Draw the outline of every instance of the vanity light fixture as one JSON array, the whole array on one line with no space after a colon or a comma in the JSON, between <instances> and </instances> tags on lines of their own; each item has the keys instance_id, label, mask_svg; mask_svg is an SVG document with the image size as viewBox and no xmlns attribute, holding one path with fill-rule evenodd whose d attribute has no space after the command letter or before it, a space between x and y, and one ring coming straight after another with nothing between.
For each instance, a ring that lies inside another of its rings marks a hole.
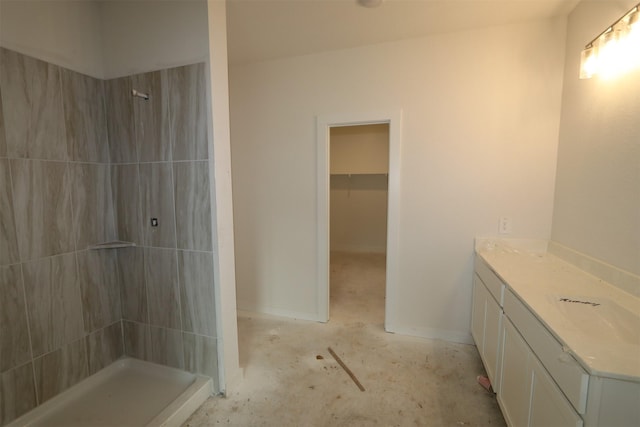
<instances>
[{"instance_id":1,"label":"vanity light fixture","mask_svg":"<svg viewBox=\"0 0 640 427\"><path fill-rule=\"evenodd\" d=\"M639 3L594 39L586 45L581 54L580 79L587 79L597 75L604 78L611 78L640 67L640 3Z\"/></svg>"}]
</instances>

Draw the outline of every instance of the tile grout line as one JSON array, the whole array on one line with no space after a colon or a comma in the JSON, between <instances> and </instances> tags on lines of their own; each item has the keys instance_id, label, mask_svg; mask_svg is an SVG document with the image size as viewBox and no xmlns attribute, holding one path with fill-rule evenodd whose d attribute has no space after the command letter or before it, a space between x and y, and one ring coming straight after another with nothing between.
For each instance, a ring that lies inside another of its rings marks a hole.
<instances>
[{"instance_id":1,"label":"tile grout line","mask_svg":"<svg viewBox=\"0 0 640 427\"><path fill-rule=\"evenodd\" d=\"M33 352L33 344L31 331L30 318L27 305L28 305L27 300L26 291L24 283L24 269L23 264L20 264L20 281L21 279L23 297L25 302L25 312L27 327L28 338L29 342L29 346L32 369L34 392L36 400L36 406L41 405L40 398L36 378L35 364L35 360Z\"/></svg>"},{"instance_id":2,"label":"tile grout line","mask_svg":"<svg viewBox=\"0 0 640 427\"><path fill-rule=\"evenodd\" d=\"M180 160L153 160L149 161L127 162L121 162L109 163L113 166L120 166L142 164L142 165L153 164L159 164L182 163L201 163L208 162L210 159L184 159ZM82 162L78 161L72 163L87 163L92 164L96 162ZM103 163L97 163L100 164L105 164Z\"/></svg>"},{"instance_id":3,"label":"tile grout line","mask_svg":"<svg viewBox=\"0 0 640 427\"><path fill-rule=\"evenodd\" d=\"M174 150L173 125L171 118L173 109L170 101L171 95L171 80L169 75L169 71L165 70L164 75L166 79L166 98L163 99L167 106L167 120L169 144L169 154L171 161L170 167L171 181L171 189L174 218L174 229L175 243L174 256L176 263L176 270L177 302L179 318L181 345L181 349L183 365L182 369L186 369L186 358L184 340L184 332L182 300L181 294L182 288L182 281L180 275L180 269L178 253L178 239L177 226L178 218L176 206L176 185L174 167L173 154Z\"/></svg>"},{"instance_id":4,"label":"tile grout line","mask_svg":"<svg viewBox=\"0 0 640 427\"><path fill-rule=\"evenodd\" d=\"M12 212L14 215L14 232L16 236L16 245L18 252L18 264L20 268L20 277L25 313L25 318L27 326L27 336L29 343L29 347L32 376L32 382L34 389L34 394L36 401L36 406L40 405L40 399L36 380L35 363L33 352L33 345L30 322L30 317L28 311L28 305L26 291L24 283L24 269L22 260L22 256L20 252L20 245L18 241L17 231L17 227L15 223L15 209L13 177L13 173L11 165L11 161L8 161L11 198L12 208Z\"/></svg>"},{"instance_id":5,"label":"tile grout line","mask_svg":"<svg viewBox=\"0 0 640 427\"><path fill-rule=\"evenodd\" d=\"M136 320L128 320L124 320L131 323L134 323L140 325L147 325L154 328L180 332L182 333L196 336L210 339L214 340L218 339L218 337L194 332L186 331L179 329L171 327L160 326L156 325L148 325L147 323L138 321Z\"/></svg>"},{"instance_id":6,"label":"tile grout line","mask_svg":"<svg viewBox=\"0 0 640 427\"><path fill-rule=\"evenodd\" d=\"M143 262L142 269L144 285L144 298L146 310L146 323L143 323L142 344L143 352L142 357L144 361L151 358L150 304L149 293L149 281L147 275L147 271L148 261L147 256L149 252L146 246L147 242L147 234L145 226L143 203L147 203L142 198L142 189L140 161L141 153L140 142L138 138L138 133L137 110L136 105L128 96L127 98L131 105L131 112L133 116L131 120L133 128L133 144L136 162L135 165L138 182L138 197L139 201L138 208L138 214L140 219L139 228L139 236L144 244L142 252L142 256ZM132 75L125 78L129 85L129 90L134 86L134 79ZM123 335L124 333L124 322L123 324Z\"/></svg>"},{"instance_id":7,"label":"tile grout line","mask_svg":"<svg viewBox=\"0 0 640 427\"><path fill-rule=\"evenodd\" d=\"M146 241L145 231L143 227L144 222L142 219L142 186L140 181L139 152L139 145L136 120L137 116L136 111L136 106L129 94L133 86L133 75L120 77L122 84L117 84L115 90L116 93L118 88L122 89L124 85L124 103L130 105L130 111L131 115L129 118L132 130L130 135L134 153L133 154L134 161L125 163L128 165L135 166L135 172L137 180L138 205L136 214L140 220L138 227L138 237L142 243L142 278L144 295L142 296L146 313L146 322L148 325L149 319L149 310L148 287L146 269L147 260L145 247ZM124 355L132 357L127 348L127 338L128 334L125 330L127 322L132 322L129 318L125 319L123 311L122 323L123 349ZM142 333L143 344L145 344L144 339L147 333ZM117 93L114 99L123 99ZM120 165L116 162L115 166L121 171ZM120 218L118 209L118 224ZM147 355L143 354L143 359ZM146 351L146 344L144 348Z\"/></svg>"},{"instance_id":8,"label":"tile grout line","mask_svg":"<svg viewBox=\"0 0 640 427\"><path fill-rule=\"evenodd\" d=\"M114 165L112 161L111 144L111 137L109 131L109 123L107 105L107 89L106 84L103 80L101 83L103 92L103 106L105 125L106 141L107 139L109 161L108 166L111 185L111 202L113 211L112 212L114 231L119 240L119 218L116 199L114 196L114 192L118 192L113 183L114 173ZM123 295L124 287L122 271L119 254L117 251L115 256L118 273L118 281L120 304L120 318L118 322L120 323L120 343L122 351L118 356L118 358L126 355L124 333L124 300Z\"/></svg>"},{"instance_id":9,"label":"tile grout line","mask_svg":"<svg viewBox=\"0 0 640 427\"><path fill-rule=\"evenodd\" d=\"M11 213L13 216L13 227L15 236L15 240L17 252L17 257L18 261L14 264L9 264L12 265L18 264L21 265L22 263L22 255L20 249L20 245L18 237L18 233L16 221L15 208L16 202L15 204L14 189L12 163L10 159L7 161L9 177L9 184L11 204Z\"/></svg>"},{"instance_id":10,"label":"tile grout line","mask_svg":"<svg viewBox=\"0 0 640 427\"><path fill-rule=\"evenodd\" d=\"M66 174L70 182L70 212L72 228L71 233L75 263L76 277L76 288L77 294L80 298L80 306L82 318L82 333L79 340L83 340L85 355L85 361L84 365L87 375L89 372L88 337L92 332L87 332L87 326L85 323L85 302L82 296L82 287L80 283L81 279L78 255L78 237L79 233L75 219L75 204L78 202L74 196L74 190L75 186L73 182L75 177L76 169L72 170L72 163L76 164L72 159L73 157L70 152L68 133L66 118L67 113L64 100L64 87L62 77L63 72L59 71L58 75L62 109L62 117L65 134L65 138L67 158L65 162L66 166ZM53 351L68 347L72 343L77 341L73 341L64 345ZM80 164L83 162L76 162Z\"/></svg>"}]
</instances>

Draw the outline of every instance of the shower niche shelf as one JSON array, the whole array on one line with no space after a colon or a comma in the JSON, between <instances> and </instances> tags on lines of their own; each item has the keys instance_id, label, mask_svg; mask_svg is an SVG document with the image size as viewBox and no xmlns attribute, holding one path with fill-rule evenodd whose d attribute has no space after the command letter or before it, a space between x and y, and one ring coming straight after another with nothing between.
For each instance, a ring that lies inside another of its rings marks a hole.
<instances>
[{"instance_id":1,"label":"shower niche shelf","mask_svg":"<svg viewBox=\"0 0 640 427\"><path fill-rule=\"evenodd\" d=\"M133 242L115 240L113 241L105 242L89 246L88 249L92 250L109 249L116 249L118 248L133 247L137 245Z\"/></svg>"}]
</instances>

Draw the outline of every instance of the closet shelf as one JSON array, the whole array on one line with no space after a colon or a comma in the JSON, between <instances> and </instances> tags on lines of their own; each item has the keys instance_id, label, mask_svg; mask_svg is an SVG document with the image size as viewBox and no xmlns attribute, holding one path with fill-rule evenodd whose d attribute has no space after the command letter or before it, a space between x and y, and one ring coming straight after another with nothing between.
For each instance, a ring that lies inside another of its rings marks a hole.
<instances>
[{"instance_id":1,"label":"closet shelf","mask_svg":"<svg viewBox=\"0 0 640 427\"><path fill-rule=\"evenodd\" d=\"M381 175L388 176L388 172L379 172L363 173L359 172L357 173L330 173L331 176L362 176Z\"/></svg>"},{"instance_id":2,"label":"closet shelf","mask_svg":"<svg viewBox=\"0 0 640 427\"><path fill-rule=\"evenodd\" d=\"M137 245L133 242L121 241L117 240L115 241L111 241L98 244L92 245L88 247L89 250L112 249L130 247L136 246Z\"/></svg>"}]
</instances>

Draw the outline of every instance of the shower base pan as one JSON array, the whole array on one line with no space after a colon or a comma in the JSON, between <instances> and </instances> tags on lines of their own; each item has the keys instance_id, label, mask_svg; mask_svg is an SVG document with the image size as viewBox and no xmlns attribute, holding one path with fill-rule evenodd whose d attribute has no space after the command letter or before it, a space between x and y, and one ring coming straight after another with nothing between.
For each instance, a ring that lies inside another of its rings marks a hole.
<instances>
[{"instance_id":1,"label":"shower base pan","mask_svg":"<svg viewBox=\"0 0 640 427\"><path fill-rule=\"evenodd\" d=\"M129 427L158 426L180 426L212 393L212 382L210 378L202 377L180 370L130 358L122 358L10 423L7 427L25 426L72 427L125 426Z\"/></svg>"}]
</instances>

